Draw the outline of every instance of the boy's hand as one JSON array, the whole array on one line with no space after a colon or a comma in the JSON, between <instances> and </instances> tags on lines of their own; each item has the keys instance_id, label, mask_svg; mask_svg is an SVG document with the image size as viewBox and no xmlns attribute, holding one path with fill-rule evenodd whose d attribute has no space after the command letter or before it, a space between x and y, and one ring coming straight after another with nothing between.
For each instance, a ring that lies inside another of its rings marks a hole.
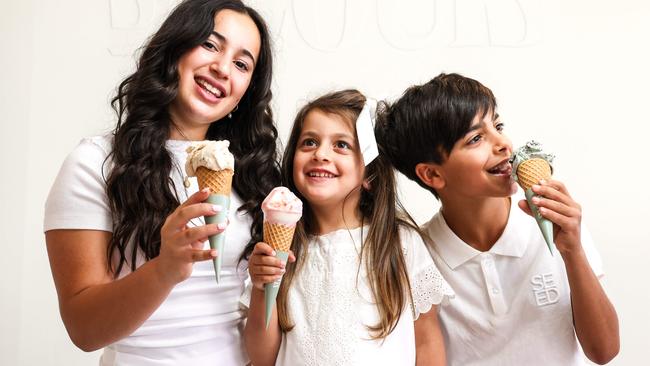
<instances>
[{"instance_id":1,"label":"boy's hand","mask_svg":"<svg viewBox=\"0 0 650 366\"><path fill-rule=\"evenodd\" d=\"M285 264L275 257L275 251L269 244L262 242L258 242L255 247L249 260L249 273L254 287L260 290L264 290L264 284L273 282L281 277L285 271ZM295 262L295 257L291 251L289 253L289 262Z\"/></svg>"},{"instance_id":2,"label":"boy's hand","mask_svg":"<svg viewBox=\"0 0 650 366\"><path fill-rule=\"evenodd\" d=\"M581 228L581 206L572 199L563 183L556 180L542 180L539 185L534 185L532 188L533 192L543 197L533 197L533 203L538 206L542 216L554 223L554 242L559 252L563 255L576 250L582 250L580 234ZM518 203L519 207L532 217L532 214L525 199Z\"/></svg>"}]
</instances>

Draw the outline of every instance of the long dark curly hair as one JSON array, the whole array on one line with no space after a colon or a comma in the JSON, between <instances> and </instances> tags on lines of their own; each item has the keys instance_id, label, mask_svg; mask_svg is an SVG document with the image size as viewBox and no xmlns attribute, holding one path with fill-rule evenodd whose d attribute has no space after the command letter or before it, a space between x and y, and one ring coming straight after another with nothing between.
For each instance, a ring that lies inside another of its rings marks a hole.
<instances>
[{"instance_id":1,"label":"long dark curly hair","mask_svg":"<svg viewBox=\"0 0 650 366\"><path fill-rule=\"evenodd\" d=\"M173 165L172 157L165 147L165 141L169 138L171 125L169 106L177 96L179 79L177 67L180 57L206 40L214 28L215 13L227 9L248 15L256 24L261 40L259 57L248 88L239 103L237 112L212 123L207 131L206 139L215 140L228 139L238 171L233 178L233 189L245 203L238 209L252 216L251 239L240 258L247 258L256 242L262 240L262 216L260 205L267 193L281 182L276 144L277 134L270 106L271 97L272 55L268 28L261 16L238 0L186 0L178 5L144 47L135 72L120 83L111 104L117 115L112 151L107 160L111 160L111 170L107 178L107 194L113 217L113 233L107 252L110 267L116 278L126 263L134 271L139 248L147 261L159 255L161 241L160 230L167 216L173 212L180 203L174 183L170 176ZM127 254L127 245L132 240L134 244L132 250ZM116 253L120 256L118 261L113 257Z\"/></svg>"}]
</instances>

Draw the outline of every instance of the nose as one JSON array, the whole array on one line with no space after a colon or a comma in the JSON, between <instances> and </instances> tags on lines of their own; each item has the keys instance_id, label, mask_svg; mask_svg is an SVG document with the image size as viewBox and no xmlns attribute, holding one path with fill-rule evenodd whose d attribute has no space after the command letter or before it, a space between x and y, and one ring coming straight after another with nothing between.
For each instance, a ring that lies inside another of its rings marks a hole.
<instances>
[{"instance_id":1,"label":"nose","mask_svg":"<svg viewBox=\"0 0 650 366\"><path fill-rule=\"evenodd\" d=\"M321 145L317 147L314 151L313 158L316 161L329 161L329 147L325 144L321 144Z\"/></svg>"},{"instance_id":2,"label":"nose","mask_svg":"<svg viewBox=\"0 0 650 366\"><path fill-rule=\"evenodd\" d=\"M210 66L211 70L215 72L219 78L225 79L229 79L231 63L225 56L220 56L222 57L217 57L214 61Z\"/></svg>"},{"instance_id":3,"label":"nose","mask_svg":"<svg viewBox=\"0 0 650 366\"><path fill-rule=\"evenodd\" d=\"M496 131L494 134L494 150L495 154L512 155L512 143L510 139L505 135Z\"/></svg>"}]
</instances>

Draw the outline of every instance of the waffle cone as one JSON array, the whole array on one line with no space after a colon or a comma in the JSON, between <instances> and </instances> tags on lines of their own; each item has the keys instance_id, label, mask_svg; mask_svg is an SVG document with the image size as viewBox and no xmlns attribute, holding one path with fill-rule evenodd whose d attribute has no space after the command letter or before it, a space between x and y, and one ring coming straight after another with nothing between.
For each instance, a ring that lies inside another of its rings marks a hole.
<instances>
[{"instance_id":1,"label":"waffle cone","mask_svg":"<svg viewBox=\"0 0 650 366\"><path fill-rule=\"evenodd\" d=\"M272 224L264 221L263 228L263 233L264 241L270 245L274 250L279 251L283 251L288 252L290 248L295 230L295 226L291 227L279 224Z\"/></svg>"},{"instance_id":2,"label":"waffle cone","mask_svg":"<svg viewBox=\"0 0 650 366\"><path fill-rule=\"evenodd\" d=\"M539 158L534 158L522 162L518 167L517 174L518 181L521 187L526 190L532 187L533 185L538 184L541 179L550 179L552 174L551 168L549 164L546 160Z\"/></svg>"},{"instance_id":3,"label":"waffle cone","mask_svg":"<svg viewBox=\"0 0 650 366\"><path fill-rule=\"evenodd\" d=\"M234 173L232 169L227 169L216 171L203 167L199 167L196 171L196 175L200 191L201 190L208 187L213 194L221 194L229 196L231 192L232 180Z\"/></svg>"}]
</instances>

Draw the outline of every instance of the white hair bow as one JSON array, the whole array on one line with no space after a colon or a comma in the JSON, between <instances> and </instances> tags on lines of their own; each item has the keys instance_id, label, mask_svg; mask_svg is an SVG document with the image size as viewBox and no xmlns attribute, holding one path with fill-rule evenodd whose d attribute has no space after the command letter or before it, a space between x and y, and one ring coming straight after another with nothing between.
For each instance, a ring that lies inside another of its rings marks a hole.
<instances>
[{"instance_id":1,"label":"white hair bow","mask_svg":"<svg viewBox=\"0 0 650 366\"><path fill-rule=\"evenodd\" d=\"M377 143L375 138L374 129L377 105L377 101L368 97L356 122L356 128L361 152L363 157L364 165L367 166L379 155Z\"/></svg>"}]
</instances>

